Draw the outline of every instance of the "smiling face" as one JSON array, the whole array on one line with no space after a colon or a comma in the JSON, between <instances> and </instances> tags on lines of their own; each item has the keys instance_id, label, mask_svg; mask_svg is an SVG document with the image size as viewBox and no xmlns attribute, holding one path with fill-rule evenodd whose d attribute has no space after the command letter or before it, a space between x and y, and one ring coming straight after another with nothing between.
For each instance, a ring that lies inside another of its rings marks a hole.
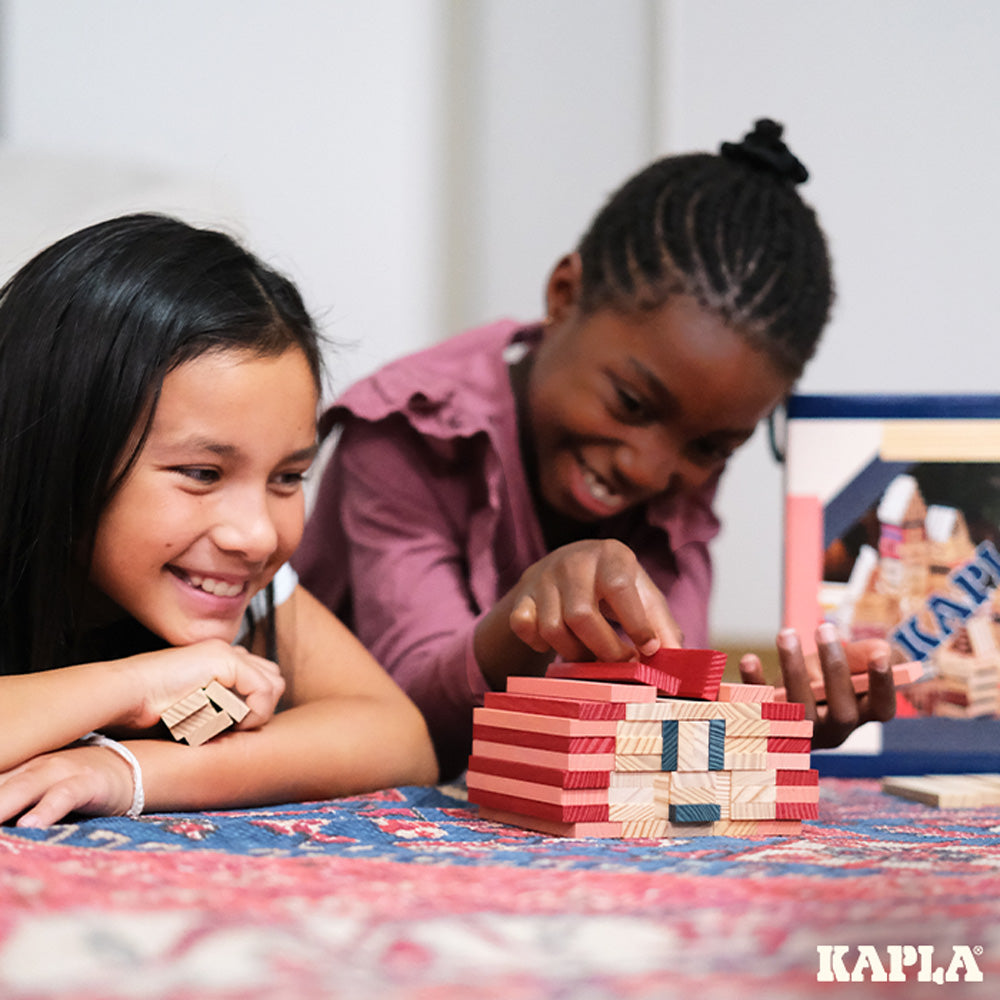
<instances>
[{"instance_id":1,"label":"smiling face","mask_svg":"<svg viewBox=\"0 0 1000 1000\"><path fill-rule=\"evenodd\" d=\"M791 388L792 378L716 316L685 295L674 296L656 311L627 315L606 308L583 316L576 307L580 278L576 260L568 258L558 265L549 284L549 314L552 320L537 348L528 386L528 411L538 466L533 472L541 497L559 513L581 523L600 520L658 496L697 489L724 466L729 456L750 437L758 422L772 410Z\"/></svg>"},{"instance_id":2,"label":"smiling face","mask_svg":"<svg viewBox=\"0 0 1000 1000\"><path fill-rule=\"evenodd\" d=\"M123 610L173 646L211 638L234 641L250 599L289 558L300 540L304 519L302 479L315 455L317 388L303 351L292 347L277 357L260 357L238 350L207 353L177 367L165 377L148 437L130 472L103 512L98 524L90 574L91 583Z\"/></svg>"}]
</instances>

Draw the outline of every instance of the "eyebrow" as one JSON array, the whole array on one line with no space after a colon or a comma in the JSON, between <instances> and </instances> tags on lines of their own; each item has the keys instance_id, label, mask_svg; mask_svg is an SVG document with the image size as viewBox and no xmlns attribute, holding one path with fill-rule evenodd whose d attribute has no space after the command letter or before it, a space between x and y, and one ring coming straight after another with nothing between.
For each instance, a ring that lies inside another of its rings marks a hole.
<instances>
[{"instance_id":1,"label":"eyebrow","mask_svg":"<svg viewBox=\"0 0 1000 1000\"><path fill-rule=\"evenodd\" d=\"M629 356L627 362L633 373L645 383L647 388L657 399L658 405L668 412L676 410L678 405L676 396L653 371L637 358ZM752 428L718 428L712 431L710 437L715 438L732 438L742 442L749 439L757 425Z\"/></svg>"},{"instance_id":2,"label":"eyebrow","mask_svg":"<svg viewBox=\"0 0 1000 1000\"><path fill-rule=\"evenodd\" d=\"M240 454L240 450L236 446L201 437L191 437L167 446L170 450L189 450L204 451L222 458L232 458ZM292 452L284 457L282 461L312 461L318 452L319 444L315 442L309 446Z\"/></svg>"}]
</instances>

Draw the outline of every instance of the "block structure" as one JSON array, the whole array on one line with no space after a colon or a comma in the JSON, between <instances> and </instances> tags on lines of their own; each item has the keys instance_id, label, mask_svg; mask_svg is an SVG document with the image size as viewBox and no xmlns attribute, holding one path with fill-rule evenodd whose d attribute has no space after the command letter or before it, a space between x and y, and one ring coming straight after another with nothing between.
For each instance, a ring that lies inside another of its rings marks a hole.
<instances>
[{"instance_id":1,"label":"block structure","mask_svg":"<svg viewBox=\"0 0 1000 1000\"><path fill-rule=\"evenodd\" d=\"M774 688L765 688L744 701L733 685L721 685L720 653L674 650L658 653L655 662L632 664L556 664L544 678L509 678L506 692L489 692L473 717L473 750L467 773L469 801L479 806L481 817L549 834L576 837L652 838L715 835L747 837L798 834L802 821L818 817L818 772L809 768L812 722L805 719L803 705L777 701Z\"/></svg>"},{"instance_id":2,"label":"block structure","mask_svg":"<svg viewBox=\"0 0 1000 1000\"><path fill-rule=\"evenodd\" d=\"M193 692L163 712L161 719L176 740L185 742L197 747L245 718L249 711L248 706L234 693L213 680L210 684Z\"/></svg>"}]
</instances>

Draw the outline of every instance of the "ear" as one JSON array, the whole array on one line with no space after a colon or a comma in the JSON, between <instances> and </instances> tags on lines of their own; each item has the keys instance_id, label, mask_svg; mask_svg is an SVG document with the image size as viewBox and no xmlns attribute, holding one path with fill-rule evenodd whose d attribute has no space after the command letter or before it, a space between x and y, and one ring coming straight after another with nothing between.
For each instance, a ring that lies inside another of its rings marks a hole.
<instances>
[{"instance_id":1,"label":"ear","mask_svg":"<svg viewBox=\"0 0 1000 1000\"><path fill-rule=\"evenodd\" d=\"M577 308L582 288L582 263L579 253L574 252L561 258L552 271L547 284L545 298L547 321L554 323L562 322Z\"/></svg>"}]
</instances>

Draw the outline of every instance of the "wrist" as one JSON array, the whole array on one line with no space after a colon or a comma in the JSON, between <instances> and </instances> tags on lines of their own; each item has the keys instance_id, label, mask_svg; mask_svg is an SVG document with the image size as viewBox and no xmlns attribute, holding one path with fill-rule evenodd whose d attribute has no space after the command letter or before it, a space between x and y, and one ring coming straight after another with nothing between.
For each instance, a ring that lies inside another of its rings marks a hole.
<instances>
[{"instance_id":1,"label":"wrist","mask_svg":"<svg viewBox=\"0 0 1000 1000\"><path fill-rule=\"evenodd\" d=\"M130 818L138 818L144 809L145 801L144 788L141 767L136 757L126 746L99 733L93 732L81 738L80 742L94 746L103 747L111 751L123 759L130 768L132 779L132 793L131 802L124 814Z\"/></svg>"}]
</instances>

